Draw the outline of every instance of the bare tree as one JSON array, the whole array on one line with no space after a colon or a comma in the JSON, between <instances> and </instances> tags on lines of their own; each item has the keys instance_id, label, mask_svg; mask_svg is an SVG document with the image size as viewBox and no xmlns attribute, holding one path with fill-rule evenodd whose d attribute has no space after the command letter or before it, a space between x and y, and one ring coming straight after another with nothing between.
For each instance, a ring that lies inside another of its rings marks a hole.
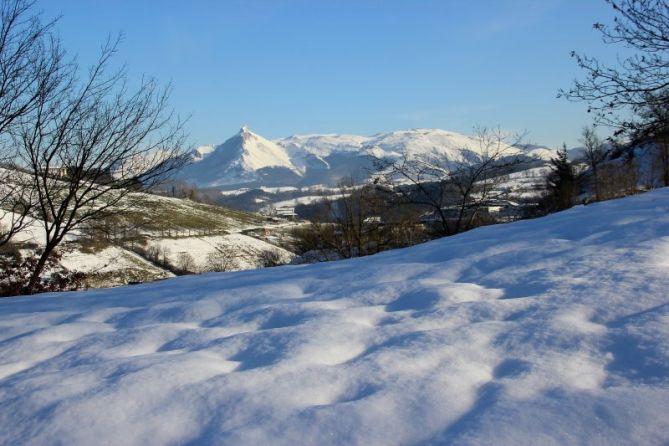
<instances>
[{"instance_id":1,"label":"bare tree","mask_svg":"<svg viewBox=\"0 0 669 446\"><path fill-rule=\"evenodd\" d=\"M176 266L178 270L185 274L194 272L196 266L195 261L192 255L185 251L179 253L177 257Z\"/></svg>"},{"instance_id":2,"label":"bare tree","mask_svg":"<svg viewBox=\"0 0 669 446\"><path fill-rule=\"evenodd\" d=\"M226 244L220 243L213 246L214 250L207 255L207 271L214 272L227 272L236 270L240 268L239 264L240 260L243 256L243 253Z\"/></svg>"},{"instance_id":3,"label":"bare tree","mask_svg":"<svg viewBox=\"0 0 669 446\"><path fill-rule=\"evenodd\" d=\"M486 203L503 198L507 195L499 186L504 180L504 175L513 166L518 164L521 160L513 146L521 140L521 135L510 138L499 129L477 128L475 138L477 147L463 147L459 149L455 159L446 160L431 156L410 157L407 153L395 161L380 159L376 161L377 169L383 179L409 203L429 209L440 225L439 232L445 235L454 234L471 228Z\"/></svg>"},{"instance_id":4,"label":"bare tree","mask_svg":"<svg viewBox=\"0 0 669 446\"><path fill-rule=\"evenodd\" d=\"M325 220L333 224L332 230L327 230L322 234L330 237L324 237L330 247L336 251L341 257L347 258L365 255L370 246L370 237L375 231L378 224L377 219L378 209L375 216L374 208L378 208L372 196L367 197L364 188L356 188L352 178L345 178L338 183L338 193L333 197L325 196L322 203L327 213Z\"/></svg>"},{"instance_id":5,"label":"bare tree","mask_svg":"<svg viewBox=\"0 0 669 446\"><path fill-rule=\"evenodd\" d=\"M590 127L584 127L582 130L580 142L584 145L584 157L591 170L596 201L601 199L600 186L599 167L606 157L606 151L602 142L596 133L594 128Z\"/></svg>"},{"instance_id":6,"label":"bare tree","mask_svg":"<svg viewBox=\"0 0 669 446\"><path fill-rule=\"evenodd\" d=\"M615 126L622 130L636 127L636 123L625 113L631 111L633 115L638 115L649 105L666 104L669 85L669 6L665 0L605 0L613 9L616 16L612 25L595 23L594 28L599 31L604 42L608 44L619 44L635 51L634 55L619 61L617 65L608 66L600 62L597 58L571 52L577 63L585 72L584 79L575 81L570 90L560 90L559 95L575 101L583 101L589 104L589 111L594 113L596 122Z\"/></svg>"},{"instance_id":7,"label":"bare tree","mask_svg":"<svg viewBox=\"0 0 669 446\"><path fill-rule=\"evenodd\" d=\"M647 150L652 157L653 169L651 183L655 183L655 177L659 176L662 185L669 186L669 94L667 94L664 101L658 101L649 103L640 114L639 122L630 132L634 143L645 145Z\"/></svg>"},{"instance_id":8,"label":"bare tree","mask_svg":"<svg viewBox=\"0 0 669 446\"><path fill-rule=\"evenodd\" d=\"M62 86L64 72L63 53L58 42L51 34L55 21L43 23L31 11L34 5L34 1L18 0L1 0L0 5L0 219L2 223L0 230L0 247L6 243L29 223L29 216L34 203L34 196L26 178L15 163L15 153L10 134L22 120L26 119L39 105L42 98L50 95Z\"/></svg>"},{"instance_id":9,"label":"bare tree","mask_svg":"<svg viewBox=\"0 0 669 446\"><path fill-rule=\"evenodd\" d=\"M34 204L34 192L30 186L25 174L13 168L0 168L0 247L9 242L15 235L26 228L31 223L30 214Z\"/></svg>"},{"instance_id":10,"label":"bare tree","mask_svg":"<svg viewBox=\"0 0 669 446\"><path fill-rule=\"evenodd\" d=\"M317 251L320 258L328 260L339 258L347 258L374 254L398 245L398 232L394 226L397 221L388 221L389 199L395 195L375 184L356 185L350 176L339 182L334 194L325 195L318 203L313 204L312 223L294 232L298 241L299 249L304 252Z\"/></svg>"},{"instance_id":11,"label":"bare tree","mask_svg":"<svg viewBox=\"0 0 669 446\"><path fill-rule=\"evenodd\" d=\"M25 0L1 0L0 6L0 133L4 136L6 132L18 120L37 107L41 96L48 93L61 82L62 51L58 42L51 34L55 21L42 24L38 17L30 12L36 2Z\"/></svg>"},{"instance_id":12,"label":"bare tree","mask_svg":"<svg viewBox=\"0 0 669 446\"><path fill-rule=\"evenodd\" d=\"M279 251L271 249L267 249L262 251L258 253L259 262L263 268L267 268L279 266L285 263Z\"/></svg>"},{"instance_id":13,"label":"bare tree","mask_svg":"<svg viewBox=\"0 0 669 446\"><path fill-rule=\"evenodd\" d=\"M45 245L25 292L31 293L43 272L46 261L65 236L86 222L119 209L122 200L130 191L139 187L151 187L185 163L184 136L182 123L168 107L170 88L160 88L153 79L143 79L136 89L130 90L125 69L110 72L111 59L117 51L118 40L107 42L102 48L99 58L83 78L79 78L79 69L74 63L69 66L61 88L48 95L40 97L36 105L14 134L20 162L27 168L36 197L36 211L45 231Z\"/></svg>"}]
</instances>

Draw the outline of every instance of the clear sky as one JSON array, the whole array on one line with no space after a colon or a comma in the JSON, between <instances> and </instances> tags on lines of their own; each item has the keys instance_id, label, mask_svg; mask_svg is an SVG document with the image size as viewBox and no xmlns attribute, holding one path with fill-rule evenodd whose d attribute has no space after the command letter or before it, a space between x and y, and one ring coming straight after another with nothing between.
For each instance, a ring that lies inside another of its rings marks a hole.
<instances>
[{"instance_id":1,"label":"clear sky","mask_svg":"<svg viewBox=\"0 0 669 446\"><path fill-rule=\"evenodd\" d=\"M125 34L117 61L127 63L131 76L149 75L174 86L172 104L181 115L192 115L188 128L193 144L221 143L244 125L269 139L303 133L348 133L370 135L379 132L420 127L437 128L470 133L475 125L500 127L514 131L529 130L529 141L558 147L563 142L576 146L581 127L591 122L584 105L556 99L557 89L569 87L572 79L582 75L569 55L573 49L613 60L617 48L604 45L591 24L611 20L611 9L601 0L183 0L38 0L38 6L47 18L62 14L58 28L65 45L84 64L91 61L108 34Z\"/></svg>"}]
</instances>

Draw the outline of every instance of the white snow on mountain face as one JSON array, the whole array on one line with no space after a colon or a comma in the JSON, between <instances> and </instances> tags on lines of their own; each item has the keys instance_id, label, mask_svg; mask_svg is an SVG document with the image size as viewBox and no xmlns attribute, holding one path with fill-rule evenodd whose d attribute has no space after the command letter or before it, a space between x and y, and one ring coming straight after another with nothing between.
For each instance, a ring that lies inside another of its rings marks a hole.
<instances>
[{"instance_id":1,"label":"white snow on mountain face","mask_svg":"<svg viewBox=\"0 0 669 446\"><path fill-rule=\"evenodd\" d=\"M553 149L543 148L535 148L525 153L529 156L546 161L549 161L557 156L557 151Z\"/></svg>"},{"instance_id":2,"label":"white snow on mountain face","mask_svg":"<svg viewBox=\"0 0 669 446\"><path fill-rule=\"evenodd\" d=\"M454 156L455 152L465 149L480 154L485 148L485 144L478 138L438 129L412 129L386 133L382 133L369 137L350 135L296 135L288 138L277 140L276 143L286 148L293 156L300 152L308 152L321 157L326 157L338 152L345 152L368 153L372 150L378 157L397 157L406 154L409 158L424 155L441 155ZM520 151L509 147L504 148L510 153L520 153Z\"/></svg>"},{"instance_id":3,"label":"white snow on mountain face","mask_svg":"<svg viewBox=\"0 0 669 446\"><path fill-rule=\"evenodd\" d=\"M204 146L200 146L193 150L192 156L194 160L201 160L215 150L215 145L202 145Z\"/></svg>"},{"instance_id":4,"label":"white snow on mountain face","mask_svg":"<svg viewBox=\"0 0 669 446\"><path fill-rule=\"evenodd\" d=\"M250 170L258 170L267 167L284 167L289 169L296 170L285 151L274 143L252 132L248 128L243 127L240 133L243 147L243 154L242 156L244 167Z\"/></svg>"},{"instance_id":5,"label":"white snow on mountain face","mask_svg":"<svg viewBox=\"0 0 669 446\"><path fill-rule=\"evenodd\" d=\"M291 156L295 156L300 154L300 152L307 152L322 157L326 157L335 152L359 152L367 142L368 138L363 136L351 135L328 134L324 135L295 135L274 141L286 149Z\"/></svg>"},{"instance_id":6,"label":"white snow on mountain face","mask_svg":"<svg viewBox=\"0 0 669 446\"><path fill-rule=\"evenodd\" d=\"M452 132L436 129L414 129L403 131L399 131L378 135L369 139L367 146L372 147L377 147L390 154L407 154L409 158L420 156L435 156L444 155L448 157L457 158L462 149L481 154L484 148L484 143L476 138ZM511 153L519 152L511 148L506 149Z\"/></svg>"},{"instance_id":7,"label":"white snow on mountain face","mask_svg":"<svg viewBox=\"0 0 669 446\"><path fill-rule=\"evenodd\" d=\"M212 187L248 183L262 180L262 175L259 171L266 169L278 169L286 171L293 176L299 177L300 171L293 165L284 149L272 142L252 132L244 126L239 133L222 144L209 149L213 146L203 146L203 150L198 150L197 155L193 157L193 162L182 170L179 174L179 178L197 185Z\"/></svg>"},{"instance_id":8,"label":"white snow on mountain face","mask_svg":"<svg viewBox=\"0 0 669 446\"><path fill-rule=\"evenodd\" d=\"M479 156L486 150L493 150L478 138L438 129L415 129L378 134L369 137L353 135L297 135L273 141L267 140L243 127L240 133L212 150L210 145L199 149L193 160L193 164L184 169L180 177L199 186L214 187L239 187L286 186L324 184L333 185L349 172L364 171L371 166L371 159L396 159L405 155L410 158L421 157L439 161L446 166L462 161L471 156ZM545 152L527 153L517 148L501 144L505 156L526 155L545 159Z\"/></svg>"},{"instance_id":9,"label":"white snow on mountain face","mask_svg":"<svg viewBox=\"0 0 669 446\"><path fill-rule=\"evenodd\" d=\"M352 152L364 156L373 156L377 158L394 159L403 156L410 158L425 157L441 160L463 161L463 150L481 155L485 151L493 148L486 146L485 142L478 138L438 129L413 129L379 134L368 137L345 135L319 135L296 136L276 141L280 145L291 148L289 153L297 154L301 151L310 153L324 158L338 152ZM505 155L513 155L522 153L522 151L502 143L501 145Z\"/></svg>"},{"instance_id":10,"label":"white snow on mountain face","mask_svg":"<svg viewBox=\"0 0 669 446\"><path fill-rule=\"evenodd\" d=\"M0 445L180 444L291 445L297 444L620 445L661 445L669 438L669 419L664 414L669 406L669 188L637 196L579 207L543 218L482 228L415 247L346 261L236 273L183 277L151 284L105 290L0 299Z\"/></svg>"}]
</instances>

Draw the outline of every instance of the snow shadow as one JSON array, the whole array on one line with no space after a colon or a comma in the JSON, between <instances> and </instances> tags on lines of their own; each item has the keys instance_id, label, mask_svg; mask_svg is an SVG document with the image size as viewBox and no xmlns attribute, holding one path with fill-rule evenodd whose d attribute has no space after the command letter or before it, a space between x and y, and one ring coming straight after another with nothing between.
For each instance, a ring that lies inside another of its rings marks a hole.
<instances>
[{"instance_id":1,"label":"snow shadow","mask_svg":"<svg viewBox=\"0 0 669 446\"><path fill-rule=\"evenodd\" d=\"M441 296L437 290L428 288L423 288L401 295L399 298L387 305L386 304L385 310L389 312L412 310L416 311L432 309L439 303Z\"/></svg>"},{"instance_id":2,"label":"snow shadow","mask_svg":"<svg viewBox=\"0 0 669 446\"><path fill-rule=\"evenodd\" d=\"M609 352L613 355L613 359L607 366L607 371L614 375L618 375L638 384L646 384L669 381L669 362L668 353L662 344L658 344L655 338L656 332L661 330L669 313L669 304L663 304L632 314L616 320L608 324L610 334L606 339L605 344Z\"/></svg>"},{"instance_id":3,"label":"snow shadow","mask_svg":"<svg viewBox=\"0 0 669 446\"><path fill-rule=\"evenodd\" d=\"M482 416L490 407L497 402L502 392L502 386L494 382L490 382L481 386L477 391L475 401L469 410L452 423L442 432L425 443L429 445L446 445L455 443L458 437L463 434L474 429Z\"/></svg>"},{"instance_id":4,"label":"snow shadow","mask_svg":"<svg viewBox=\"0 0 669 446\"><path fill-rule=\"evenodd\" d=\"M241 363L234 371L244 371L276 364L283 358L285 353L289 350L290 344L289 338L276 334L272 336L256 336L250 340L249 344L243 349L229 358L227 360L239 362Z\"/></svg>"},{"instance_id":5,"label":"snow shadow","mask_svg":"<svg viewBox=\"0 0 669 446\"><path fill-rule=\"evenodd\" d=\"M493 372L493 377L497 379L517 377L523 375L531 370L531 363L520 359L515 359L506 359L496 366Z\"/></svg>"},{"instance_id":6,"label":"snow shadow","mask_svg":"<svg viewBox=\"0 0 669 446\"><path fill-rule=\"evenodd\" d=\"M626 333L614 334L609 339L610 344L608 348L613 355L613 359L606 367L608 372L624 377L629 380L641 384L647 384L669 380L669 365L666 360L658 349L645 343L641 340Z\"/></svg>"}]
</instances>

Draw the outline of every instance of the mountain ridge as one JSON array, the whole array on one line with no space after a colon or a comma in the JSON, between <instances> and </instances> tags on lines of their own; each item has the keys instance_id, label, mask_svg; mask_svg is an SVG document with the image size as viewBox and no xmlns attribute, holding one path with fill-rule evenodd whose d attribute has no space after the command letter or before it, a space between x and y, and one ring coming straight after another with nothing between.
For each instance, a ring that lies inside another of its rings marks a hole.
<instances>
[{"instance_id":1,"label":"mountain ridge","mask_svg":"<svg viewBox=\"0 0 669 446\"><path fill-rule=\"evenodd\" d=\"M179 175L180 179L200 187L210 188L233 189L241 187L292 186L333 185L343 177L351 176L357 182L367 177L375 159L395 160L405 155L410 158L423 157L436 160L449 167L474 156L479 158L486 149L486 141L480 138L440 129L417 129L400 130L367 136L344 134L317 134L295 135L273 140L267 139L253 132L247 127L242 127L239 132L221 144L200 146L193 152L192 161ZM544 147L534 146L529 150L502 143L502 149L511 155L546 161L553 151Z\"/></svg>"}]
</instances>

